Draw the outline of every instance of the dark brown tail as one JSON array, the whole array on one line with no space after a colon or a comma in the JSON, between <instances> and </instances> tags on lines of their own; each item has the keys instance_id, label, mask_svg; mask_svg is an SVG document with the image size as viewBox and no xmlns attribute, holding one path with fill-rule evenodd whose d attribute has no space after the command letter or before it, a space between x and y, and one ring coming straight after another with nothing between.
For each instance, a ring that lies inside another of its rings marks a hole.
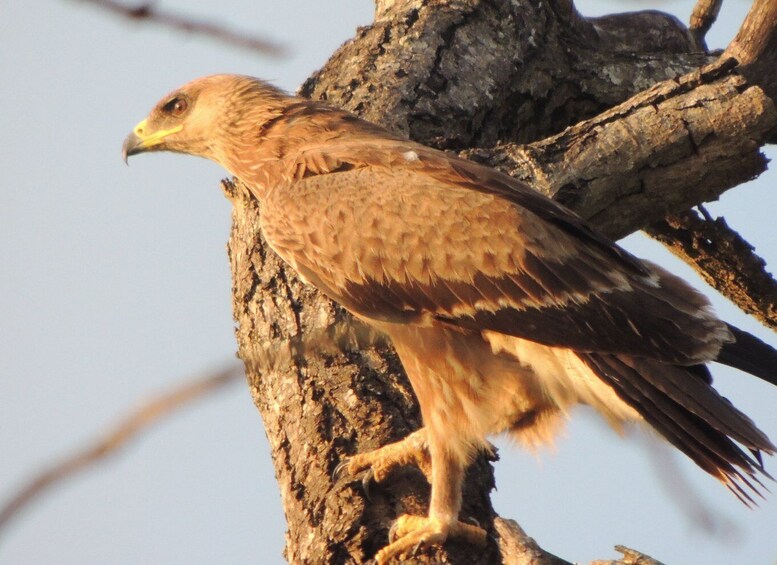
<instances>
[{"instance_id":1,"label":"dark brown tail","mask_svg":"<svg viewBox=\"0 0 777 565\"><path fill-rule=\"evenodd\" d=\"M774 454L777 449L746 415L739 411L710 385L709 373L703 365L688 367L671 365L648 359L619 355L591 353L578 353L581 359L626 402L641 414L643 419L703 469L723 482L745 504L755 504L752 494L761 496L759 474L771 478L764 468L761 453Z\"/></svg>"},{"instance_id":2,"label":"dark brown tail","mask_svg":"<svg viewBox=\"0 0 777 565\"><path fill-rule=\"evenodd\" d=\"M749 373L777 386L777 351L750 333L727 324L736 341L732 343L724 345L716 361Z\"/></svg>"}]
</instances>

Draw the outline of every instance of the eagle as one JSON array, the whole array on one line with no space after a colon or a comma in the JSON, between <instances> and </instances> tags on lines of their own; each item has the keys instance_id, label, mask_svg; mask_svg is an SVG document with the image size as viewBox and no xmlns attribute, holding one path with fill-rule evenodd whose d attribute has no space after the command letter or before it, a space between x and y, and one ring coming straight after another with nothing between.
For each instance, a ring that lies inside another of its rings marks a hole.
<instances>
[{"instance_id":1,"label":"eagle","mask_svg":"<svg viewBox=\"0 0 777 565\"><path fill-rule=\"evenodd\" d=\"M345 460L341 469L353 474L371 470L378 481L398 464L418 464L432 486L427 516L402 515L392 526L389 544L376 554L378 564L455 536L480 545L487 539L483 528L460 520L463 475L478 451L488 449L488 436L505 432L531 449L551 441L572 406L590 405L616 430L630 421L647 424L748 504L766 476L761 454L774 454L776 447L758 427L713 388L708 363L718 361L777 384L777 352L756 338L717 319L707 299L681 279L656 265L639 259L593 229L575 213L506 174L408 140L345 111L285 93L262 81L248 76L216 75L195 80L165 96L124 141L123 158L146 151L173 151L211 159L242 181L261 204L261 228L271 248L307 282L391 339L419 402L424 426L401 441Z\"/></svg>"}]
</instances>

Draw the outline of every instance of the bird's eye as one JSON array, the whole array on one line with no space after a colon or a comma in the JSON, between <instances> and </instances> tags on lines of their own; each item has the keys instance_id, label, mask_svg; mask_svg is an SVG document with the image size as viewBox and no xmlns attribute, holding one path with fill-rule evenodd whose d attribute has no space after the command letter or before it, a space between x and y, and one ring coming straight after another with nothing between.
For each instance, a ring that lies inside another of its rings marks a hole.
<instances>
[{"instance_id":1,"label":"bird's eye","mask_svg":"<svg viewBox=\"0 0 777 565\"><path fill-rule=\"evenodd\" d=\"M179 97L175 97L168 102L164 105L163 110L167 113L173 116L180 116L185 113L188 108L188 103L186 99Z\"/></svg>"}]
</instances>

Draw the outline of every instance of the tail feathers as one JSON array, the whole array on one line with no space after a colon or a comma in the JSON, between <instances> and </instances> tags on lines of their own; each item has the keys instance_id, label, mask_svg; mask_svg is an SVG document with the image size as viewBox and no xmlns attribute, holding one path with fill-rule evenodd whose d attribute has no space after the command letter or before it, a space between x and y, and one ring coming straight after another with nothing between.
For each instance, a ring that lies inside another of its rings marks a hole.
<instances>
[{"instance_id":1,"label":"tail feathers","mask_svg":"<svg viewBox=\"0 0 777 565\"><path fill-rule=\"evenodd\" d=\"M748 332L727 324L728 328L735 338L734 342L723 345L716 361L749 373L777 386L777 351L773 348Z\"/></svg>"},{"instance_id":2,"label":"tail feathers","mask_svg":"<svg viewBox=\"0 0 777 565\"><path fill-rule=\"evenodd\" d=\"M765 489L757 474L771 478L763 467L761 452L773 454L776 448L763 433L743 414L705 382L704 378L683 367L668 365L648 360L636 360L630 357L591 353L578 354L594 372L614 389L618 396L638 411L647 422L703 469L723 482L746 505L755 505L753 494L762 498L761 489Z\"/></svg>"},{"instance_id":3,"label":"tail feathers","mask_svg":"<svg viewBox=\"0 0 777 565\"><path fill-rule=\"evenodd\" d=\"M683 366L670 365L642 358L631 358L623 356L617 359L622 364L628 366L657 390L710 425L716 430L748 448L757 449L776 449L767 436L759 430L750 418L735 408L729 400L719 394L706 379L699 379L696 373Z\"/></svg>"}]
</instances>

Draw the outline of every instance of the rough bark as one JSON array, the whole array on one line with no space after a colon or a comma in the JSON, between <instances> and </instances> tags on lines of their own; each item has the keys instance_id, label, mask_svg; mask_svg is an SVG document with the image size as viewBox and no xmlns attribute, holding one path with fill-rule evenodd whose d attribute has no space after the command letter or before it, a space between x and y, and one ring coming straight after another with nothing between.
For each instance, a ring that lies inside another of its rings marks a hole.
<instances>
[{"instance_id":1,"label":"rough bark","mask_svg":"<svg viewBox=\"0 0 777 565\"><path fill-rule=\"evenodd\" d=\"M715 59L696 50L683 25L673 17L655 11L585 20L576 12L571 2L561 1L518 4L505 0L461 0L445 1L413 0L393 2L390 9L379 3L378 18L373 25L359 30L356 37L342 46L300 89L301 95L328 101L423 143L446 149L492 146L497 140L524 143L534 141L599 113L662 80L674 78Z\"/></svg>"},{"instance_id":2,"label":"rough bark","mask_svg":"<svg viewBox=\"0 0 777 565\"><path fill-rule=\"evenodd\" d=\"M777 65L777 3L772 0L756 0L741 27L736 37L727 48L724 56L730 56L735 58L740 62L742 74L751 82L759 85L770 98L777 101L777 73L773 72Z\"/></svg>"},{"instance_id":3,"label":"rough bark","mask_svg":"<svg viewBox=\"0 0 777 565\"><path fill-rule=\"evenodd\" d=\"M759 87L756 79L738 74L735 63L722 61L702 72L697 69L714 61L676 19L655 11L585 20L567 0L549 0L533 3L502 0L385 0L377 2L375 23L358 31L301 89L302 94L341 106L422 142L445 149L468 150L468 156L500 168L563 200L611 235L619 236L715 196L763 171L766 162L758 149L777 128L777 113L769 91ZM413 469L395 475L384 485L371 487L369 503L359 481L331 479L334 468L344 456L398 439L421 425L412 393L391 346L362 327L346 313L303 283L266 247L258 228L259 206L238 183L226 183L225 192L235 205L229 249L233 274L233 296L240 356L245 361L251 389L265 424L288 523L286 558L293 563L365 563L386 541L387 530L398 513L425 513L428 484ZM473 517L492 534L486 550L452 544L419 556L417 562L482 563L561 563L495 514L488 498L494 479L489 462L482 457L469 471L463 515Z\"/></svg>"},{"instance_id":4,"label":"rough bark","mask_svg":"<svg viewBox=\"0 0 777 565\"><path fill-rule=\"evenodd\" d=\"M689 25L689 29L697 44L702 49L706 49L705 35L709 31L716 20L720 9L722 5L722 0L698 0L691 15Z\"/></svg>"},{"instance_id":5,"label":"rough bark","mask_svg":"<svg viewBox=\"0 0 777 565\"><path fill-rule=\"evenodd\" d=\"M759 87L750 86L736 71L733 58L714 63L688 75L662 82L607 111L542 141L527 145L501 144L494 148L471 150L467 155L524 180L533 187L571 207L602 231L617 239L660 219L670 212L685 209L698 203L715 199L724 191L756 176L766 169L766 159L758 149L777 125L777 112L773 103Z\"/></svg>"},{"instance_id":6,"label":"rough bark","mask_svg":"<svg viewBox=\"0 0 777 565\"><path fill-rule=\"evenodd\" d=\"M754 317L773 330L777 330L777 283L767 270L764 260L756 255L752 246L728 226L723 218L700 217L693 211L687 211L680 214L672 215L648 228L648 233L695 267L708 284L731 299L740 309Z\"/></svg>"}]
</instances>

